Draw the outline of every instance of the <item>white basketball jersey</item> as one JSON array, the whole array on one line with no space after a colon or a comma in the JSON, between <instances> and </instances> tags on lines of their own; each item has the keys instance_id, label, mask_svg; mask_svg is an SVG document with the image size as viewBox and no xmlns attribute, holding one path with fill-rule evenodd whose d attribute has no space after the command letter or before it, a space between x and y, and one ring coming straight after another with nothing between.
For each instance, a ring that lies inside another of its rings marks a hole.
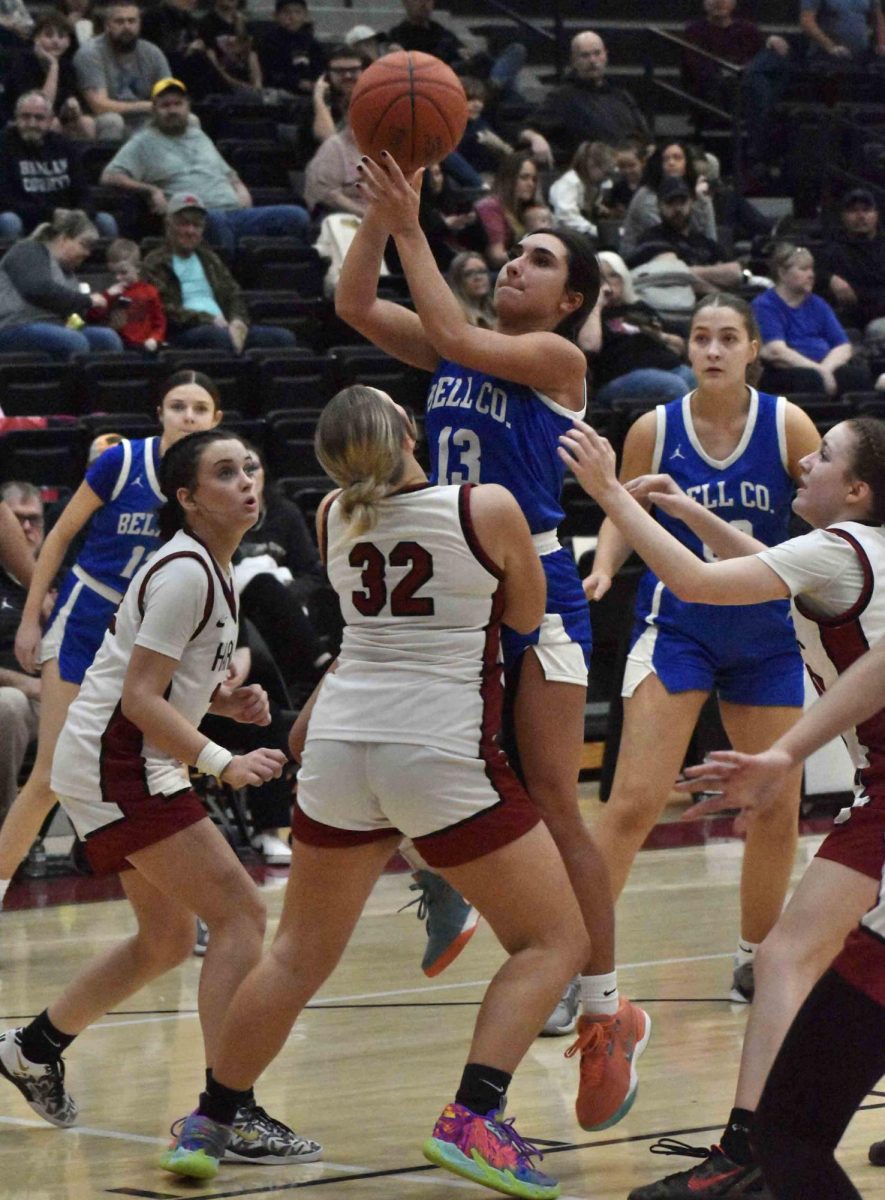
<instances>
[{"instance_id":1,"label":"white basketball jersey","mask_svg":"<svg viewBox=\"0 0 885 1200\"><path fill-rule=\"evenodd\" d=\"M841 522L828 528L828 532L844 539L854 550L862 567L864 580L860 596L850 610L840 615L828 617L815 614L802 600L801 595L794 597L794 623L805 663L818 691L823 693L854 662L885 635L885 528L856 522ZM869 789L874 788L881 792L885 786L885 708L842 735L857 772L856 803L866 803Z\"/></svg>"},{"instance_id":2,"label":"white basketball jersey","mask_svg":"<svg viewBox=\"0 0 885 1200\"><path fill-rule=\"evenodd\" d=\"M337 498L326 510L323 540L329 578L340 598L345 627L337 671L326 675L309 726L309 738L371 742L397 742L424 745L467 756L479 756L481 746L495 734L500 721L502 682L498 657L500 615L503 608L500 570L484 553L475 536L470 517L470 485L434 487L424 484L383 499L376 527L355 538L342 518Z\"/></svg>"},{"instance_id":3,"label":"white basketball jersey","mask_svg":"<svg viewBox=\"0 0 885 1200\"><path fill-rule=\"evenodd\" d=\"M70 708L55 751L51 781L55 793L83 800L105 800L106 818L96 819L95 829L121 818L112 796L172 795L190 786L187 767L151 744L120 708L124 680L134 646L142 646L178 661L166 698L177 711L196 727L205 715L216 687L224 678L237 642L237 603L230 574L224 574L204 545L188 532L180 531L135 575L76 698Z\"/></svg>"}]
</instances>

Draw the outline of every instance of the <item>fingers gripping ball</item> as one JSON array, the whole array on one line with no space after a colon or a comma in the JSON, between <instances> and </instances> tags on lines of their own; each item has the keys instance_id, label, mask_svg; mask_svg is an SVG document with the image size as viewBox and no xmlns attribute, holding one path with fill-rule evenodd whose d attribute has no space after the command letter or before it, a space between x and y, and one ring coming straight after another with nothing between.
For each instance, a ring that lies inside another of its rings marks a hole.
<instances>
[{"instance_id":1,"label":"fingers gripping ball","mask_svg":"<svg viewBox=\"0 0 885 1200\"><path fill-rule=\"evenodd\" d=\"M407 175L420 167L439 162L455 149L462 138L467 120L467 101L462 84L451 68L434 56L416 51L398 51L380 58L364 71L352 93L349 116L356 143L362 152L377 161L382 150L387 150Z\"/></svg>"}]
</instances>

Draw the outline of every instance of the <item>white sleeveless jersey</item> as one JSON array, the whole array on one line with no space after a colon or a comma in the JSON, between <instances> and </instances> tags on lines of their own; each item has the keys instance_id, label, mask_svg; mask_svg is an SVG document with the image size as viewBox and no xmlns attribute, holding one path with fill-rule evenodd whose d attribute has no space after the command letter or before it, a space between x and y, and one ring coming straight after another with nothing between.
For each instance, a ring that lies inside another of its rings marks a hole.
<instances>
[{"instance_id":1,"label":"white sleeveless jersey","mask_svg":"<svg viewBox=\"0 0 885 1200\"><path fill-rule=\"evenodd\" d=\"M846 571L860 564L862 579L859 593L850 608L834 615L823 615L803 600L802 592L794 592L793 611L796 633L806 666L818 692L822 693L868 649L885 636L885 527L855 522L840 522L795 541L822 541L824 536L839 538L846 546ZM881 794L885 786L885 708L842 735L856 770L855 804L867 804L871 788ZM790 585L790 576L777 561L780 555L789 554L791 541L762 553L759 557L770 564ZM846 819L851 810L842 810L836 821Z\"/></svg>"},{"instance_id":2,"label":"white sleeveless jersey","mask_svg":"<svg viewBox=\"0 0 885 1200\"><path fill-rule=\"evenodd\" d=\"M141 646L179 661L166 696L172 706L195 726L203 719L217 685L223 681L237 641L237 603L230 574L224 574L202 542L181 530L135 575L76 698L70 708L54 754L51 782L55 793L92 802L99 796L107 802L107 820L98 821L98 828L121 818L114 796L172 795L190 786L187 767L151 744L121 709L123 683L134 646Z\"/></svg>"},{"instance_id":3,"label":"white sleeveless jersey","mask_svg":"<svg viewBox=\"0 0 885 1200\"><path fill-rule=\"evenodd\" d=\"M324 553L330 580L340 598L345 627L337 671L325 676L309 726L309 738L370 742L398 742L429 746L460 755L478 756L499 728L502 691L501 669L498 660L500 614L503 608L500 570L484 553L475 536L470 517L470 486L419 486L383 499L377 526L358 538L350 535L336 498L327 508L323 531Z\"/></svg>"}]
</instances>

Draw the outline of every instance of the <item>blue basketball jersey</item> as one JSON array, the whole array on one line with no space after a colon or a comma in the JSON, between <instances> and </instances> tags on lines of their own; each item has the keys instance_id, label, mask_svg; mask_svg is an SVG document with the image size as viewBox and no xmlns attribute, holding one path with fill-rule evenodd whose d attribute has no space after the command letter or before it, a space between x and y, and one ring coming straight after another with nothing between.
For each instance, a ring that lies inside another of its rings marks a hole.
<instances>
[{"instance_id":1,"label":"blue basketball jersey","mask_svg":"<svg viewBox=\"0 0 885 1200\"><path fill-rule=\"evenodd\" d=\"M724 520L770 546L787 539L793 483L786 466L785 399L750 390L750 405L744 431L734 451L723 462L712 459L702 448L691 418L690 395L657 407L657 434L651 472L668 472L685 491ZM773 613L792 639L787 600L758 605L726 607L680 601L648 569L642 578L637 597L637 621L652 625L681 629L713 646L730 644L733 639L751 637L763 611ZM697 556L711 561L715 556L684 523L657 509L654 514L661 525Z\"/></svg>"},{"instance_id":2,"label":"blue basketball jersey","mask_svg":"<svg viewBox=\"0 0 885 1200\"><path fill-rule=\"evenodd\" d=\"M433 483L498 483L513 493L534 534L556 530L565 515L560 503L565 467L557 455L558 437L570 429L574 418L585 416L586 407L578 412L564 408L530 387L471 369L450 361L441 361L434 375L428 395L425 425Z\"/></svg>"},{"instance_id":3,"label":"blue basketball jersey","mask_svg":"<svg viewBox=\"0 0 885 1200\"><path fill-rule=\"evenodd\" d=\"M77 558L77 567L94 579L121 594L125 592L132 577L148 556L159 547L159 528L156 511L164 500L158 480L160 458L159 437L145 439L125 440L105 451L87 471L86 482L104 502L89 523L84 544Z\"/></svg>"}]
</instances>

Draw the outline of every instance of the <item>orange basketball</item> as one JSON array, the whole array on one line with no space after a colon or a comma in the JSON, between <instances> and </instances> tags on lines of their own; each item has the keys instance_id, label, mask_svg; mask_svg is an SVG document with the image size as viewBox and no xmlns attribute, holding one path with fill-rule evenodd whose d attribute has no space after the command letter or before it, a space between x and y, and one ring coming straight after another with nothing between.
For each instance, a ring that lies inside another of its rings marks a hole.
<instances>
[{"instance_id":1,"label":"orange basketball","mask_svg":"<svg viewBox=\"0 0 885 1200\"><path fill-rule=\"evenodd\" d=\"M398 51L379 58L363 72L352 93L349 116L355 139L361 151L378 162L381 150L387 150L406 174L445 158L460 143L467 121L467 101L462 84L451 68L434 56L416 51Z\"/></svg>"}]
</instances>

